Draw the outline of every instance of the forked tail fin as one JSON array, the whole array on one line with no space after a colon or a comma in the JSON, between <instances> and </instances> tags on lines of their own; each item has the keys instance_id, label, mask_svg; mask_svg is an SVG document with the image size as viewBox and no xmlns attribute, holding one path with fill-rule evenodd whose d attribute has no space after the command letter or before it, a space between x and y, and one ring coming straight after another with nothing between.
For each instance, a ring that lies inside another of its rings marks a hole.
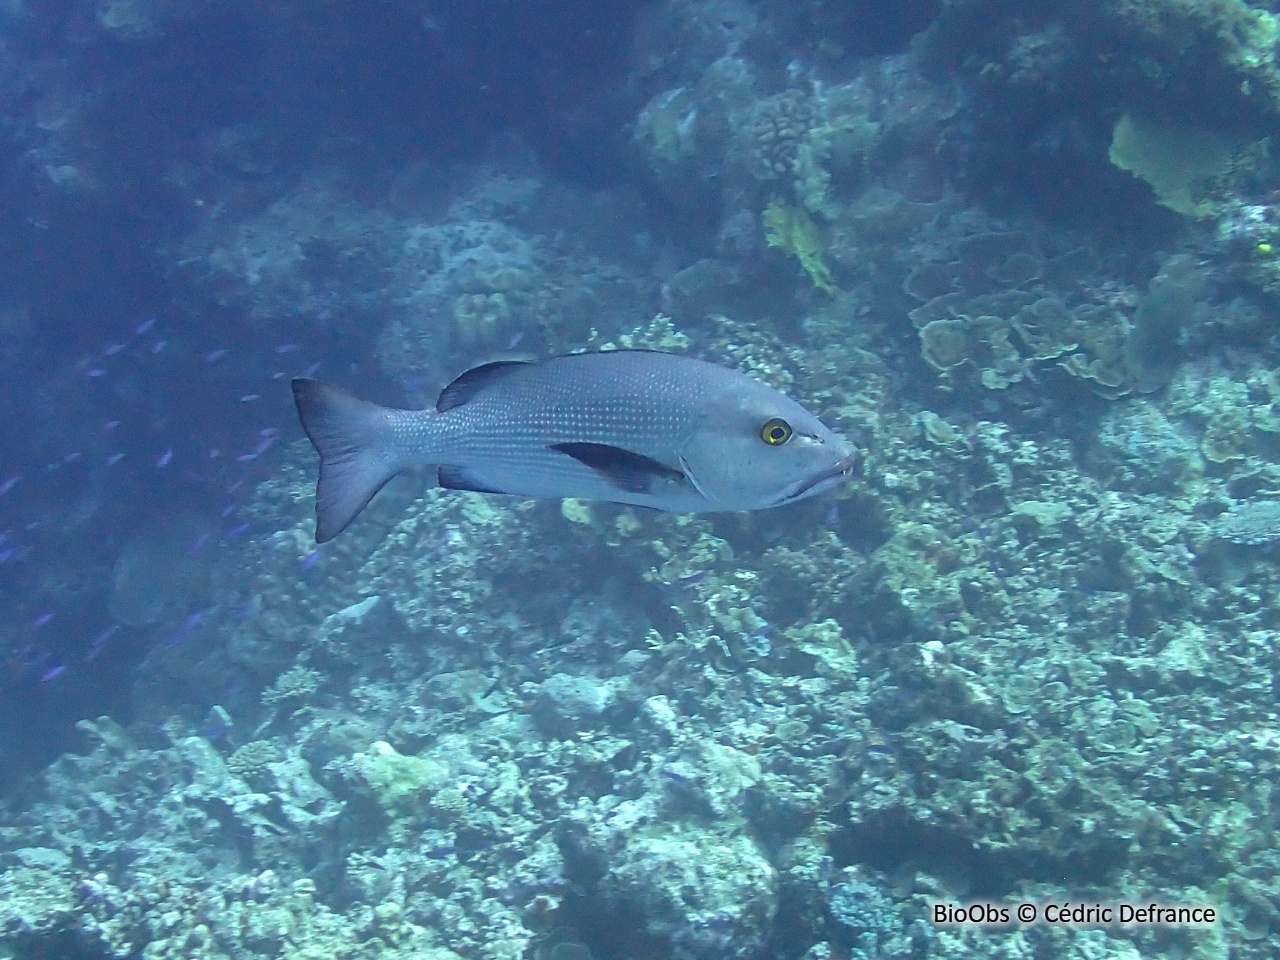
<instances>
[{"instance_id":1,"label":"forked tail fin","mask_svg":"<svg viewBox=\"0 0 1280 960\"><path fill-rule=\"evenodd\" d=\"M320 456L316 504L317 526L315 538L318 543L329 541L343 531L376 494L404 465L395 449L389 409L362 399L344 390L317 380L298 378L291 383L301 424Z\"/></svg>"}]
</instances>

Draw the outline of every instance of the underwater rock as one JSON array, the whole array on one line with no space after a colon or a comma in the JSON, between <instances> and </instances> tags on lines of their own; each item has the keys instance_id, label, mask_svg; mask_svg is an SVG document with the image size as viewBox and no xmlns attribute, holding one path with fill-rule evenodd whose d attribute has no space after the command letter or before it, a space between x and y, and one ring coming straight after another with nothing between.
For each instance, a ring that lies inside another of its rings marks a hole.
<instances>
[{"instance_id":1,"label":"underwater rock","mask_svg":"<svg viewBox=\"0 0 1280 960\"><path fill-rule=\"evenodd\" d=\"M432 791L444 786L448 780L448 771L442 764L431 758L402 754L386 741L374 741L366 751L354 754L350 759L335 766L349 786L375 802L393 819L412 816L420 811L426 796Z\"/></svg>"},{"instance_id":2,"label":"underwater rock","mask_svg":"<svg viewBox=\"0 0 1280 960\"><path fill-rule=\"evenodd\" d=\"M533 718L540 728L552 736L569 737L585 729L596 726L602 716L615 700L615 689L613 683L586 676L573 676L557 672L540 685L533 709Z\"/></svg>"},{"instance_id":3,"label":"underwater rock","mask_svg":"<svg viewBox=\"0 0 1280 960\"><path fill-rule=\"evenodd\" d=\"M1178 489L1188 480L1202 474L1205 467L1199 447L1181 426L1169 420L1157 407L1136 400L1119 404L1105 415L1098 430L1099 451L1109 467L1142 490L1169 493Z\"/></svg>"},{"instance_id":4,"label":"underwater rock","mask_svg":"<svg viewBox=\"0 0 1280 960\"><path fill-rule=\"evenodd\" d=\"M1260 500L1235 503L1228 512L1222 515L1215 526L1214 531L1219 538L1241 545L1257 545L1272 542L1280 538L1280 500Z\"/></svg>"},{"instance_id":5,"label":"underwater rock","mask_svg":"<svg viewBox=\"0 0 1280 960\"><path fill-rule=\"evenodd\" d=\"M1124 356L1134 390L1144 393L1152 392L1166 385L1172 378L1183 357L1182 335L1195 318L1200 308L1206 282L1204 275L1192 257L1178 254L1165 260L1156 276L1150 281L1148 292L1139 303L1134 316L1133 328L1125 345Z\"/></svg>"},{"instance_id":6,"label":"underwater rock","mask_svg":"<svg viewBox=\"0 0 1280 960\"><path fill-rule=\"evenodd\" d=\"M840 881L832 886L829 905L834 941L855 951L854 956L885 958L907 958L916 954L909 924L898 907L880 888L863 879L858 868L852 867L843 871Z\"/></svg>"},{"instance_id":7,"label":"underwater rock","mask_svg":"<svg viewBox=\"0 0 1280 960\"><path fill-rule=\"evenodd\" d=\"M57 934L66 929L67 919L75 913L78 897L68 871L55 870L48 867L23 865L3 872L0 876L0 929L6 931L6 941L24 939L37 943L41 938ZM81 946L99 956L111 956L95 936L87 935L81 938ZM0 943L0 955L14 956L6 944Z\"/></svg>"},{"instance_id":8,"label":"underwater rock","mask_svg":"<svg viewBox=\"0 0 1280 960\"><path fill-rule=\"evenodd\" d=\"M665 828L648 830L631 836L601 886L606 896L625 910L639 912L647 932L671 943L679 960L754 960L766 942L777 906L777 873L750 837L742 834L716 835L708 828L676 824Z\"/></svg>"}]
</instances>

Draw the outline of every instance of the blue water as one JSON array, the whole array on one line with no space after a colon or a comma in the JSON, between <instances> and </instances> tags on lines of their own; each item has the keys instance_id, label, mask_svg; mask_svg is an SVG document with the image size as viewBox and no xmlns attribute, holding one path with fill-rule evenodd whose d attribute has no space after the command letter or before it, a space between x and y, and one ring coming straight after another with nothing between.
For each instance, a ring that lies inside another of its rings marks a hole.
<instances>
[{"instance_id":1,"label":"blue water","mask_svg":"<svg viewBox=\"0 0 1280 960\"><path fill-rule=\"evenodd\" d=\"M159 0L12 0L0 6L0 938L0 957L374 956L631 960L1276 955L1280 936L1272 806L1280 433L1280 179L1270 139L1280 112L1275 3L691 0L269 4ZM860 448L858 475L836 492L771 512L685 518L622 507L438 492L426 473L398 477L334 543L313 542L315 458L294 412L289 380L315 376L390 406L429 408L450 379L478 364L618 346L679 351L743 370L794 397ZM1214 923L938 924L934 905L1064 903L1214 906Z\"/></svg>"}]
</instances>

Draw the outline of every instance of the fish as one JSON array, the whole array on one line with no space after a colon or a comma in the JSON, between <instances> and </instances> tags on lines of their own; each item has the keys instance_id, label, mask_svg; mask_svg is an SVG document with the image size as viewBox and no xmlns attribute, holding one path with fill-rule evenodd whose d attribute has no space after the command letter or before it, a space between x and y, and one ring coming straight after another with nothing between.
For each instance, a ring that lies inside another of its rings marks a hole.
<instances>
[{"instance_id":1,"label":"fish","mask_svg":"<svg viewBox=\"0 0 1280 960\"><path fill-rule=\"evenodd\" d=\"M301 424L320 457L316 496L316 541L323 544L341 534L392 476L410 467L432 467L442 488L530 498L571 498L616 502L676 513L759 510L794 502L828 490L852 476L858 457L852 445L791 398L741 372L687 356L639 350L569 354L540 361L494 361L465 372L443 390L434 409L404 410L380 406L332 384L308 378L294 378L291 386Z\"/></svg>"}]
</instances>

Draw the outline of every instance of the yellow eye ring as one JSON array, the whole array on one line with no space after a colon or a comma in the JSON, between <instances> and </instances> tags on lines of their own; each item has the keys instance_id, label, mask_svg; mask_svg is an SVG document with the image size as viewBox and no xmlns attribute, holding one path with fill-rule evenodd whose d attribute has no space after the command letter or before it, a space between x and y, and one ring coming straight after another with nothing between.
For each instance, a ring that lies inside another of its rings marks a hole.
<instances>
[{"instance_id":1,"label":"yellow eye ring","mask_svg":"<svg viewBox=\"0 0 1280 960\"><path fill-rule=\"evenodd\" d=\"M771 446L780 446L786 444L793 435L793 429L784 419L774 417L766 421L761 428L761 437L765 443Z\"/></svg>"}]
</instances>

